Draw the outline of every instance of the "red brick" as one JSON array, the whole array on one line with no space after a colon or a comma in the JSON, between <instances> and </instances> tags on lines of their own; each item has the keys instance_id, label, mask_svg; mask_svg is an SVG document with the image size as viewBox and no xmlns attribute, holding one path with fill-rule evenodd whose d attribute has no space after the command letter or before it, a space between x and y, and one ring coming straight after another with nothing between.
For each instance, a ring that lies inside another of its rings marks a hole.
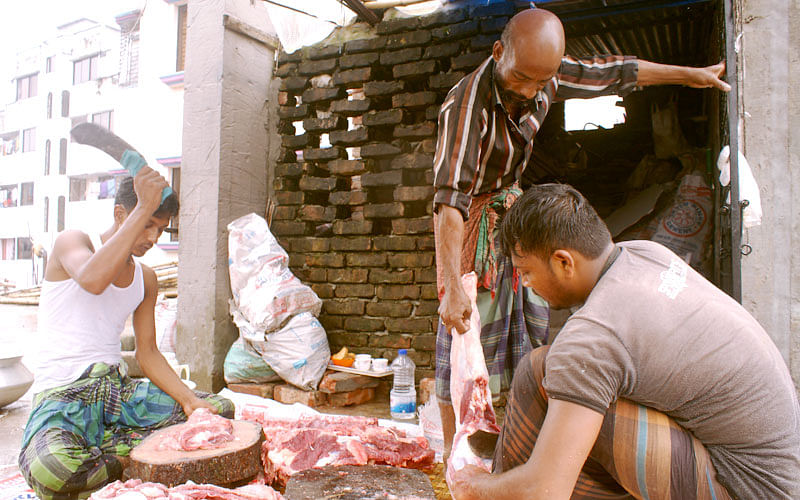
<instances>
[{"instance_id":1,"label":"red brick","mask_svg":"<svg viewBox=\"0 0 800 500\"><path fill-rule=\"evenodd\" d=\"M277 383L263 383L259 384L255 383L229 383L227 385L228 389L239 393L248 394L270 399L273 397L275 386L276 388Z\"/></svg>"},{"instance_id":2,"label":"red brick","mask_svg":"<svg viewBox=\"0 0 800 500\"><path fill-rule=\"evenodd\" d=\"M336 220L333 224L333 232L337 235L349 235L370 234L372 230L372 222L368 221L348 220Z\"/></svg>"},{"instance_id":3,"label":"red brick","mask_svg":"<svg viewBox=\"0 0 800 500\"><path fill-rule=\"evenodd\" d=\"M276 177L300 177L303 172L303 164L297 163L284 163L276 165L274 173Z\"/></svg>"},{"instance_id":4,"label":"red brick","mask_svg":"<svg viewBox=\"0 0 800 500\"><path fill-rule=\"evenodd\" d=\"M411 313L413 305L408 302L379 301L381 302L368 302L366 305L366 314L371 316L384 317L408 317Z\"/></svg>"},{"instance_id":5,"label":"red brick","mask_svg":"<svg viewBox=\"0 0 800 500\"><path fill-rule=\"evenodd\" d=\"M330 45L313 46L302 49L303 54L309 59L314 60L329 58L339 55L340 51L340 47L336 45L332 44Z\"/></svg>"},{"instance_id":6,"label":"red brick","mask_svg":"<svg viewBox=\"0 0 800 500\"><path fill-rule=\"evenodd\" d=\"M450 89L464 77L465 73L460 71L454 71L456 72L441 73L433 75L429 77L429 86L433 89Z\"/></svg>"},{"instance_id":7,"label":"red brick","mask_svg":"<svg viewBox=\"0 0 800 500\"><path fill-rule=\"evenodd\" d=\"M324 310L326 314L345 315L363 315L365 310L365 301L356 299L346 299L342 300L327 300L324 304Z\"/></svg>"},{"instance_id":8,"label":"red brick","mask_svg":"<svg viewBox=\"0 0 800 500\"><path fill-rule=\"evenodd\" d=\"M435 241L433 235L429 236L418 237L416 244L417 249L422 250L435 250Z\"/></svg>"},{"instance_id":9,"label":"red brick","mask_svg":"<svg viewBox=\"0 0 800 500\"><path fill-rule=\"evenodd\" d=\"M399 155L392 159L390 164L392 169L428 169L432 168L434 156L430 154L414 153L405 154Z\"/></svg>"},{"instance_id":10,"label":"red brick","mask_svg":"<svg viewBox=\"0 0 800 500\"><path fill-rule=\"evenodd\" d=\"M286 239L287 248L294 252L327 252L330 248L330 243L328 239L324 238L305 237L303 238L296 238Z\"/></svg>"},{"instance_id":11,"label":"red brick","mask_svg":"<svg viewBox=\"0 0 800 500\"><path fill-rule=\"evenodd\" d=\"M344 91L339 88L310 88L312 89L305 90L302 95L302 101L304 104L322 102L334 100L344 97Z\"/></svg>"},{"instance_id":12,"label":"red brick","mask_svg":"<svg viewBox=\"0 0 800 500\"><path fill-rule=\"evenodd\" d=\"M334 345L340 348L345 347L351 348L356 347L363 347L368 345L369 334L358 332L328 332L328 338L331 345Z\"/></svg>"},{"instance_id":13,"label":"red brick","mask_svg":"<svg viewBox=\"0 0 800 500\"><path fill-rule=\"evenodd\" d=\"M423 27L432 27L442 25L446 25L458 23L464 21L467 17L468 12L467 9L461 9L451 8L449 9L442 9L430 14L420 17L420 25Z\"/></svg>"},{"instance_id":14,"label":"red brick","mask_svg":"<svg viewBox=\"0 0 800 500\"><path fill-rule=\"evenodd\" d=\"M372 218L391 218L402 217L404 214L404 204L397 202L392 203L378 204L369 204L364 207L364 217L369 219Z\"/></svg>"},{"instance_id":15,"label":"red brick","mask_svg":"<svg viewBox=\"0 0 800 500\"><path fill-rule=\"evenodd\" d=\"M411 346L415 349L423 351L431 351L435 350L436 340L436 334L427 334L423 335L416 335L412 340Z\"/></svg>"},{"instance_id":16,"label":"red brick","mask_svg":"<svg viewBox=\"0 0 800 500\"><path fill-rule=\"evenodd\" d=\"M396 186L402 184L403 175L401 171L394 170L396 171L389 171L377 173L370 173L364 174L361 178L362 186L365 187L388 186ZM410 220L416 220L415 218Z\"/></svg>"},{"instance_id":17,"label":"red brick","mask_svg":"<svg viewBox=\"0 0 800 500\"><path fill-rule=\"evenodd\" d=\"M417 60L422 56L422 49L419 47L413 47L400 50L382 52L380 56L380 63L385 66L392 66L396 64L399 64Z\"/></svg>"},{"instance_id":18,"label":"red brick","mask_svg":"<svg viewBox=\"0 0 800 500\"><path fill-rule=\"evenodd\" d=\"M421 286L421 298L430 300L433 299L438 299L438 290L436 284L425 284Z\"/></svg>"},{"instance_id":19,"label":"red brick","mask_svg":"<svg viewBox=\"0 0 800 500\"><path fill-rule=\"evenodd\" d=\"M337 65L337 59L333 58L329 59L325 59L314 61L307 60L300 62L298 69L298 74L308 76L329 73L335 69Z\"/></svg>"},{"instance_id":20,"label":"red brick","mask_svg":"<svg viewBox=\"0 0 800 500\"><path fill-rule=\"evenodd\" d=\"M281 220L293 220L296 218L298 210L298 206L276 206L273 214L272 219L276 221Z\"/></svg>"},{"instance_id":21,"label":"red brick","mask_svg":"<svg viewBox=\"0 0 800 500\"><path fill-rule=\"evenodd\" d=\"M336 115L325 118L310 118L303 120L303 126L304 130L311 132L337 130L346 128L347 122L343 117Z\"/></svg>"},{"instance_id":22,"label":"red brick","mask_svg":"<svg viewBox=\"0 0 800 500\"><path fill-rule=\"evenodd\" d=\"M291 253L293 254L289 254L288 261L288 265L292 268L299 268L305 265L305 256L301 254Z\"/></svg>"},{"instance_id":23,"label":"red brick","mask_svg":"<svg viewBox=\"0 0 800 500\"><path fill-rule=\"evenodd\" d=\"M368 276L368 270L359 268L353 269L348 268L344 269L328 269L328 280L332 283L366 283Z\"/></svg>"},{"instance_id":24,"label":"red brick","mask_svg":"<svg viewBox=\"0 0 800 500\"><path fill-rule=\"evenodd\" d=\"M422 61L407 63L394 66L392 69L394 77L399 79L424 76L435 73L437 65L434 60L426 60Z\"/></svg>"},{"instance_id":25,"label":"red brick","mask_svg":"<svg viewBox=\"0 0 800 500\"><path fill-rule=\"evenodd\" d=\"M346 151L340 147L334 146L327 148L315 148L305 149L303 153L304 159L308 161L322 161L333 160L346 157Z\"/></svg>"},{"instance_id":26,"label":"red brick","mask_svg":"<svg viewBox=\"0 0 800 500\"><path fill-rule=\"evenodd\" d=\"M387 257L384 253L370 252L364 253L353 253L347 254L346 259L347 266L356 267L376 267L385 266L387 262Z\"/></svg>"},{"instance_id":27,"label":"red brick","mask_svg":"<svg viewBox=\"0 0 800 500\"><path fill-rule=\"evenodd\" d=\"M340 284L335 287L334 293L335 297L343 298L350 297L358 297L371 298L375 296L375 286L370 284Z\"/></svg>"},{"instance_id":28,"label":"red brick","mask_svg":"<svg viewBox=\"0 0 800 500\"><path fill-rule=\"evenodd\" d=\"M472 53L468 53L457 56L452 59L451 67L456 70L463 69L469 71L471 71L479 66L488 56L488 54L484 52L474 52Z\"/></svg>"},{"instance_id":29,"label":"red brick","mask_svg":"<svg viewBox=\"0 0 800 500\"><path fill-rule=\"evenodd\" d=\"M379 52L369 52L357 54L345 55L339 58L339 64L341 68L346 69L369 66L379 61Z\"/></svg>"},{"instance_id":30,"label":"red brick","mask_svg":"<svg viewBox=\"0 0 800 500\"><path fill-rule=\"evenodd\" d=\"M431 32L433 38L437 40L450 40L467 37L478 33L478 22L473 20L461 23L453 24L434 29Z\"/></svg>"},{"instance_id":31,"label":"red brick","mask_svg":"<svg viewBox=\"0 0 800 500\"><path fill-rule=\"evenodd\" d=\"M386 48L391 49L423 45L429 43L431 39L431 33L426 30L417 30L414 31L399 33L391 35L387 37Z\"/></svg>"},{"instance_id":32,"label":"red brick","mask_svg":"<svg viewBox=\"0 0 800 500\"><path fill-rule=\"evenodd\" d=\"M336 213L335 207L327 207L316 205L305 205L300 210L300 218L303 220L315 222L329 222L334 220Z\"/></svg>"},{"instance_id":33,"label":"red brick","mask_svg":"<svg viewBox=\"0 0 800 500\"><path fill-rule=\"evenodd\" d=\"M305 265L312 267L339 268L344 267L345 260L343 255L335 253L316 253L305 255Z\"/></svg>"},{"instance_id":34,"label":"red brick","mask_svg":"<svg viewBox=\"0 0 800 500\"><path fill-rule=\"evenodd\" d=\"M333 77L333 85L342 85L351 87L355 84L360 84L370 80L372 75L372 71L370 67L363 67L354 69L339 71L336 72Z\"/></svg>"},{"instance_id":35,"label":"red brick","mask_svg":"<svg viewBox=\"0 0 800 500\"><path fill-rule=\"evenodd\" d=\"M414 316L432 316L438 314L439 300L421 300L417 305L414 311Z\"/></svg>"},{"instance_id":36,"label":"red brick","mask_svg":"<svg viewBox=\"0 0 800 500\"><path fill-rule=\"evenodd\" d=\"M395 200L400 202L419 201L424 201L433 200L434 190L432 186L400 186L394 190L393 196Z\"/></svg>"},{"instance_id":37,"label":"red brick","mask_svg":"<svg viewBox=\"0 0 800 500\"><path fill-rule=\"evenodd\" d=\"M303 204L305 198L304 193L300 192L276 192L275 197L278 205L299 205Z\"/></svg>"},{"instance_id":38,"label":"red brick","mask_svg":"<svg viewBox=\"0 0 800 500\"><path fill-rule=\"evenodd\" d=\"M386 19L381 21L376 27L376 32L379 34L388 34L411 30L415 28L419 25L419 19L416 15L411 17L405 18Z\"/></svg>"},{"instance_id":39,"label":"red brick","mask_svg":"<svg viewBox=\"0 0 800 500\"><path fill-rule=\"evenodd\" d=\"M297 104L295 100L292 96L291 98L289 93L285 91L279 91L278 96L278 102L279 106L286 106L291 105L293 106Z\"/></svg>"},{"instance_id":40,"label":"red brick","mask_svg":"<svg viewBox=\"0 0 800 500\"><path fill-rule=\"evenodd\" d=\"M367 126L396 125L402 122L404 115L404 111L401 109L389 109L391 110L377 111L371 111L363 115L363 124Z\"/></svg>"},{"instance_id":41,"label":"red brick","mask_svg":"<svg viewBox=\"0 0 800 500\"><path fill-rule=\"evenodd\" d=\"M349 117L361 115L369 110L370 106L370 99L352 100L344 99L342 100L338 100L331 103L330 111L334 113Z\"/></svg>"},{"instance_id":42,"label":"red brick","mask_svg":"<svg viewBox=\"0 0 800 500\"><path fill-rule=\"evenodd\" d=\"M302 235L306 233L306 223L294 221L273 221L270 229L273 234L278 235L284 235L288 236L293 235Z\"/></svg>"},{"instance_id":43,"label":"red brick","mask_svg":"<svg viewBox=\"0 0 800 500\"><path fill-rule=\"evenodd\" d=\"M337 393L345 393L361 389L372 388L377 387L379 381L375 378L356 374L334 371L328 371L323 377L319 385L319 390L328 394Z\"/></svg>"},{"instance_id":44,"label":"red brick","mask_svg":"<svg viewBox=\"0 0 800 500\"><path fill-rule=\"evenodd\" d=\"M411 335L381 334L371 335L369 339L370 346L377 347L393 348L396 349L409 348L411 344Z\"/></svg>"},{"instance_id":45,"label":"red brick","mask_svg":"<svg viewBox=\"0 0 800 500\"><path fill-rule=\"evenodd\" d=\"M461 52L461 44L456 42L438 45L428 46L425 51L424 56L425 59L434 58L451 57Z\"/></svg>"},{"instance_id":46,"label":"red brick","mask_svg":"<svg viewBox=\"0 0 800 500\"><path fill-rule=\"evenodd\" d=\"M367 129L363 127L359 127L351 130L346 130L332 131L330 134L330 142L335 145L352 146L364 144L368 139L368 133Z\"/></svg>"},{"instance_id":47,"label":"red brick","mask_svg":"<svg viewBox=\"0 0 800 500\"><path fill-rule=\"evenodd\" d=\"M346 317L344 323L345 329L353 331L376 332L384 330L384 320L382 319L361 317Z\"/></svg>"},{"instance_id":48,"label":"red brick","mask_svg":"<svg viewBox=\"0 0 800 500\"><path fill-rule=\"evenodd\" d=\"M422 218L408 219L397 219L392 221L392 233L399 235L428 233L433 231L432 217L420 217Z\"/></svg>"},{"instance_id":49,"label":"red brick","mask_svg":"<svg viewBox=\"0 0 800 500\"><path fill-rule=\"evenodd\" d=\"M315 283L311 285L312 290L322 299L330 298L334 296L334 286L328 283ZM316 271L326 271L323 269L316 269ZM323 281L327 279L327 272L326 276Z\"/></svg>"},{"instance_id":50,"label":"red brick","mask_svg":"<svg viewBox=\"0 0 800 500\"><path fill-rule=\"evenodd\" d=\"M437 101L437 93L430 91L421 91L423 92L396 94L392 98L392 103L393 107L404 107L413 108L424 107L434 103Z\"/></svg>"},{"instance_id":51,"label":"red brick","mask_svg":"<svg viewBox=\"0 0 800 500\"><path fill-rule=\"evenodd\" d=\"M437 279L435 265L425 269L415 269L414 274L414 281L417 283L435 283Z\"/></svg>"},{"instance_id":52,"label":"red brick","mask_svg":"<svg viewBox=\"0 0 800 500\"><path fill-rule=\"evenodd\" d=\"M371 269L369 277L369 282L378 284L385 283L410 283L413 279L413 270L396 271L392 271L381 269Z\"/></svg>"},{"instance_id":53,"label":"red brick","mask_svg":"<svg viewBox=\"0 0 800 500\"><path fill-rule=\"evenodd\" d=\"M341 407L362 404L374 399L375 393L375 388L365 388L363 389L359 389L349 392L330 394L328 397L328 404L333 407Z\"/></svg>"},{"instance_id":54,"label":"red brick","mask_svg":"<svg viewBox=\"0 0 800 500\"><path fill-rule=\"evenodd\" d=\"M359 53L378 50L384 48L386 41L386 37L379 36L381 37L375 37L362 39L358 39L346 42L344 46L344 50L346 54Z\"/></svg>"},{"instance_id":55,"label":"red brick","mask_svg":"<svg viewBox=\"0 0 800 500\"><path fill-rule=\"evenodd\" d=\"M306 283L319 283L327 281L327 271L323 268L300 268L294 267L293 271L297 278ZM302 258L302 254L297 256Z\"/></svg>"},{"instance_id":56,"label":"red brick","mask_svg":"<svg viewBox=\"0 0 800 500\"><path fill-rule=\"evenodd\" d=\"M409 349L407 354L417 366L427 366L431 364L432 356L430 352L418 351L413 349Z\"/></svg>"},{"instance_id":57,"label":"red brick","mask_svg":"<svg viewBox=\"0 0 800 500\"><path fill-rule=\"evenodd\" d=\"M290 404L299 403L304 404L310 407L315 407L323 405L327 402L326 394L319 391L305 391L289 385L279 385L274 388L274 399L279 402L286 404Z\"/></svg>"},{"instance_id":58,"label":"red brick","mask_svg":"<svg viewBox=\"0 0 800 500\"><path fill-rule=\"evenodd\" d=\"M377 295L380 300L385 300L419 299L421 291L419 286L411 285L379 285L377 288Z\"/></svg>"},{"instance_id":59,"label":"red brick","mask_svg":"<svg viewBox=\"0 0 800 500\"><path fill-rule=\"evenodd\" d=\"M349 238L345 237L335 237L329 239L331 250L336 251L367 251L371 249L372 241L370 237L353 237Z\"/></svg>"},{"instance_id":60,"label":"red brick","mask_svg":"<svg viewBox=\"0 0 800 500\"><path fill-rule=\"evenodd\" d=\"M319 320L326 332L331 332L337 330L342 330L344 327L344 322L345 316L338 316L323 314L319 315Z\"/></svg>"},{"instance_id":61,"label":"red brick","mask_svg":"<svg viewBox=\"0 0 800 500\"><path fill-rule=\"evenodd\" d=\"M364 162L357 160L335 160L329 163L328 164L328 168L331 174L345 176L359 175L366 171Z\"/></svg>"},{"instance_id":62,"label":"red brick","mask_svg":"<svg viewBox=\"0 0 800 500\"><path fill-rule=\"evenodd\" d=\"M386 318L385 323L387 331L401 333L429 333L431 330L431 324L429 319L421 318Z\"/></svg>"},{"instance_id":63,"label":"red brick","mask_svg":"<svg viewBox=\"0 0 800 500\"><path fill-rule=\"evenodd\" d=\"M282 78L281 81L280 90L285 91L298 91L304 89L308 82L308 78L301 76L289 76L291 77ZM304 98L304 102L307 102Z\"/></svg>"},{"instance_id":64,"label":"red brick","mask_svg":"<svg viewBox=\"0 0 800 500\"><path fill-rule=\"evenodd\" d=\"M403 90L404 86L404 83L399 81L378 81L376 82L365 82L364 89L365 95L368 97L380 96L394 94Z\"/></svg>"},{"instance_id":65,"label":"red brick","mask_svg":"<svg viewBox=\"0 0 800 500\"><path fill-rule=\"evenodd\" d=\"M411 125L398 125L394 130L393 137L398 138L412 138L429 137L435 135L437 125L430 121L427 121L422 123Z\"/></svg>"},{"instance_id":66,"label":"red brick","mask_svg":"<svg viewBox=\"0 0 800 500\"><path fill-rule=\"evenodd\" d=\"M376 250L385 251L387 250L392 251L409 251L417 248L417 244L414 238L406 236L382 236L374 238L374 245Z\"/></svg>"},{"instance_id":67,"label":"red brick","mask_svg":"<svg viewBox=\"0 0 800 500\"><path fill-rule=\"evenodd\" d=\"M404 268L427 267L433 265L434 256L430 253L424 253L414 252L410 253L392 254L388 256L389 266L393 268Z\"/></svg>"},{"instance_id":68,"label":"red brick","mask_svg":"<svg viewBox=\"0 0 800 500\"><path fill-rule=\"evenodd\" d=\"M329 202L334 205L364 205L367 201L367 193L360 191L343 191L339 192L332 192L329 197Z\"/></svg>"},{"instance_id":69,"label":"red brick","mask_svg":"<svg viewBox=\"0 0 800 500\"><path fill-rule=\"evenodd\" d=\"M284 119L295 119L304 118L308 115L309 107L307 104L296 106L290 106L284 105L280 106L279 111L279 118Z\"/></svg>"},{"instance_id":70,"label":"red brick","mask_svg":"<svg viewBox=\"0 0 800 500\"><path fill-rule=\"evenodd\" d=\"M281 139L281 146L292 149L301 149L309 145L310 141L310 136L307 134L297 136L283 135Z\"/></svg>"}]
</instances>

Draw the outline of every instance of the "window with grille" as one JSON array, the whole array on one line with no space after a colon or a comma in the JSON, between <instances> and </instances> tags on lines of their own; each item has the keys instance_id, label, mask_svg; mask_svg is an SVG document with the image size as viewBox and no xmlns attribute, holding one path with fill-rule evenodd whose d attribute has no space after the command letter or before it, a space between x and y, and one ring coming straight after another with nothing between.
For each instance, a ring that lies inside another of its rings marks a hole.
<instances>
[{"instance_id":1,"label":"window with grille","mask_svg":"<svg viewBox=\"0 0 800 500\"><path fill-rule=\"evenodd\" d=\"M45 197L44 200L44 213L43 230L45 233L49 231L49 197Z\"/></svg>"},{"instance_id":2,"label":"window with grille","mask_svg":"<svg viewBox=\"0 0 800 500\"><path fill-rule=\"evenodd\" d=\"M20 206L28 206L33 205L34 201L34 183L32 182L21 183L20 190Z\"/></svg>"},{"instance_id":3,"label":"window with grille","mask_svg":"<svg viewBox=\"0 0 800 500\"><path fill-rule=\"evenodd\" d=\"M35 97L37 94L37 74L35 74L17 78L16 99L17 101L31 97Z\"/></svg>"},{"instance_id":4,"label":"window with grille","mask_svg":"<svg viewBox=\"0 0 800 500\"><path fill-rule=\"evenodd\" d=\"M18 184L12 184L10 185L6 185L0 186L0 207L9 208L18 206Z\"/></svg>"},{"instance_id":5,"label":"window with grille","mask_svg":"<svg viewBox=\"0 0 800 500\"><path fill-rule=\"evenodd\" d=\"M177 54L176 71L184 71L185 67L186 44L187 26L187 5L178 6L178 16L177 39Z\"/></svg>"},{"instance_id":6,"label":"window with grille","mask_svg":"<svg viewBox=\"0 0 800 500\"><path fill-rule=\"evenodd\" d=\"M64 90L66 91L62 91L61 112L61 117L69 117L70 95L69 91Z\"/></svg>"},{"instance_id":7,"label":"window with grille","mask_svg":"<svg viewBox=\"0 0 800 500\"><path fill-rule=\"evenodd\" d=\"M45 145L44 171L44 175L50 175L50 168L51 146L51 141L47 138Z\"/></svg>"},{"instance_id":8,"label":"window with grille","mask_svg":"<svg viewBox=\"0 0 800 500\"><path fill-rule=\"evenodd\" d=\"M103 112L95 113L91 115L91 122L99 125L112 131L112 125L113 111L105 111Z\"/></svg>"},{"instance_id":9,"label":"window with grille","mask_svg":"<svg viewBox=\"0 0 800 500\"><path fill-rule=\"evenodd\" d=\"M30 237L21 237L17 239L17 260L23 260L32 259L32 243Z\"/></svg>"},{"instance_id":10,"label":"window with grille","mask_svg":"<svg viewBox=\"0 0 800 500\"><path fill-rule=\"evenodd\" d=\"M57 227L57 231L60 232L64 230L65 224L65 196L59 196L58 201Z\"/></svg>"},{"instance_id":11,"label":"window with grille","mask_svg":"<svg viewBox=\"0 0 800 500\"><path fill-rule=\"evenodd\" d=\"M85 178L71 177L69 183L70 187L69 194L69 201L73 202L76 201L86 201L87 182Z\"/></svg>"},{"instance_id":12,"label":"window with grille","mask_svg":"<svg viewBox=\"0 0 800 500\"><path fill-rule=\"evenodd\" d=\"M23 130L22 137L22 152L30 152L35 151L35 128L31 128Z\"/></svg>"},{"instance_id":13,"label":"window with grille","mask_svg":"<svg viewBox=\"0 0 800 500\"><path fill-rule=\"evenodd\" d=\"M98 68L99 56L95 55L74 61L73 76L73 84L75 85L97 79L98 77Z\"/></svg>"},{"instance_id":14,"label":"window with grille","mask_svg":"<svg viewBox=\"0 0 800 500\"><path fill-rule=\"evenodd\" d=\"M67 151L67 140L63 137L60 141L59 171L59 175L66 175Z\"/></svg>"}]
</instances>

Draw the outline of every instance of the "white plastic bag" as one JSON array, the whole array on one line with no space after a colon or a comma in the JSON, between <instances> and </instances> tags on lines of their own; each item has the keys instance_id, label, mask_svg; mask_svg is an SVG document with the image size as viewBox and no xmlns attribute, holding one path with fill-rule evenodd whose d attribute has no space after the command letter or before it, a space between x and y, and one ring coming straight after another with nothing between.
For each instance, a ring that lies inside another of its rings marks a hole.
<instances>
[{"instance_id":1,"label":"white plastic bag","mask_svg":"<svg viewBox=\"0 0 800 500\"><path fill-rule=\"evenodd\" d=\"M285 381L302 389L309 390L316 390L318 384L325 372L331 354L325 330L316 318L309 313L302 313L293 317L286 326L277 331L266 335L266 342L262 356L272 369Z\"/></svg>"},{"instance_id":2,"label":"white plastic bag","mask_svg":"<svg viewBox=\"0 0 800 500\"><path fill-rule=\"evenodd\" d=\"M177 322L177 298L170 298L160 297L156 302L154 314L155 318L156 336L156 344L159 351L175 353Z\"/></svg>"},{"instance_id":3,"label":"white plastic bag","mask_svg":"<svg viewBox=\"0 0 800 500\"><path fill-rule=\"evenodd\" d=\"M270 332L279 328L292 316L304 312L310 312L315 316L319 314L321 307L321 301L311 288L305 285L291 273L288 267L288 256L271 233L266 221L258 215L251 213L228 224L229 236L229 271L233 297L231 308L235 323L242 329L248 323L247 327L251 332ZM242 317L237 317L236 310ZM249 337L243 332L245 339Z\"/></svg>"},{"instance_id":4,"label":"white plastic bag","mask_svg":"<svg viewBox=\"0 0 800 500\"><path fill-rule=\"evenodd\" d=\"M761 204L760 191L749 164L743 154L739 150L738 155L739 189L739 196L740 200L748 200L749 204L744 208L742 222L744 227L748 228L760 225L762 216L762 209ZM721 151L717 161L717 165L720 171L719 179L721 186L727 186L730 182L730 148L727 144ZM730 203L730 193L726 202Z\"/></svg>"}]
</instances>

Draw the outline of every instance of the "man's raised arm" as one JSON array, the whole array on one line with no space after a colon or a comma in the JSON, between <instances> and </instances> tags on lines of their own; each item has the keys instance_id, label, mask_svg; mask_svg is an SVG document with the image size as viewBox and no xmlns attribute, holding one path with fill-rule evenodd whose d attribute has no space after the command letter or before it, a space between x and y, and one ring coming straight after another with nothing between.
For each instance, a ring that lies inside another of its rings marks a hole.
<instances>
[{"instance_id":1,"label":"man's raised arm","mask_svg":"<svg viewBox=\"0 0 800 500\"><path fill-rule=\"evenodd\" d=\"M639 67L637 84L641 86L678 84L696 88L716 88L726 92L731 90L730 85L724 82L719 78L725 73L725 60L713 66L703 67L692 67L668 65L639 60Z\"/></svg>"},{"instance_id":2,"label":"man's raised arm","mask_svg":"<svg viewBox=\"0 0 800 500\"><path fill-rule=\"evenodd\" d=\"M120 228L103 246L92 253L89 248L87 235L77 231L70 231L59 237L54 245L53 258L57 259L63 270L83 288L93 294L100 294L116 279L131 254L131 250L141 232L160 205L162 189L168 185L162 176L148 167L144 167L134 179L134 186L138 199L137 205L125 219Z\"/></svg>"}]
</instances>

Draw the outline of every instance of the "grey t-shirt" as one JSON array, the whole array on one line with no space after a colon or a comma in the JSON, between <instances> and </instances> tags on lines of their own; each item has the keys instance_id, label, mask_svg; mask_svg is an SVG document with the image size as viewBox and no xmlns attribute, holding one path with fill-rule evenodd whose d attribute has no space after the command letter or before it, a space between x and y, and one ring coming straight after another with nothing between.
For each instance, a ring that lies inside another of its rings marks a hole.
<instances>
[{"instance_id":1,"label":"grey t-shirt","mask_svg":"<svg viewBox=\"0 0 800 500\"><path fill-rule=\"evenodd\" d=\"M619 244L621 252L596 285L584 305L571 316L549 349L543 385L549 397L576 403L603 413L619 397L662 411L692 433L707 447L720 481L736 499L800 499L800 411L797 394L784 360L766 332L742 306L711 284L665 247L650 241L632 241Z\"/></svg>"}]
</instances>

